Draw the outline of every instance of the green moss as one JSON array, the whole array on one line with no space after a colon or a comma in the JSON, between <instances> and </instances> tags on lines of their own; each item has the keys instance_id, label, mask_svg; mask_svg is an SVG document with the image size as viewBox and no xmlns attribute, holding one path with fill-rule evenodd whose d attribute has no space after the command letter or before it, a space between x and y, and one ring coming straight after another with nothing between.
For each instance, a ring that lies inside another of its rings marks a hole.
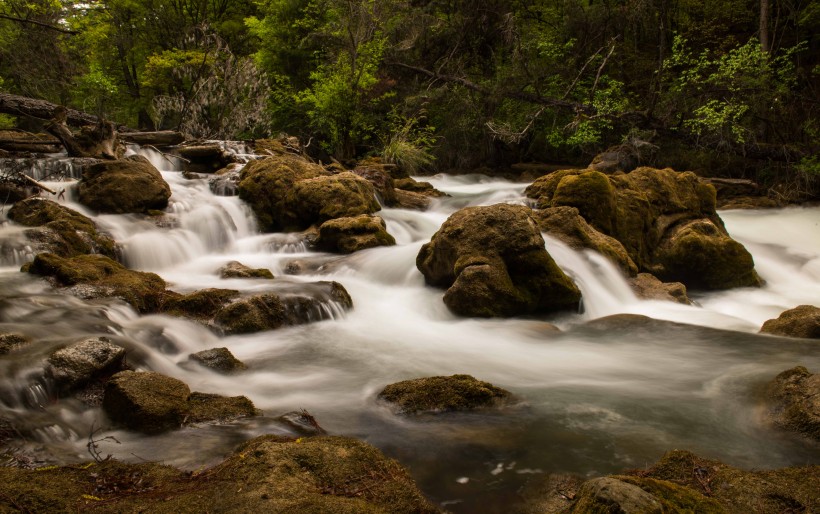
<instances>
[{"instance_id":1,"label":"green moss","mask_svg":"<svg viewBox=\"0 0 820 514\"><path fill-rule=\"evenodd\" d=\"M396 405L402 414L432 413L469 410L498 406L511 400L512 396L510 392L486 382L480 381L469 375L453 375L422 378L404 381L388 385L379 393L378 398L389 403Z\"/></svg>"},{"instance_id":2,"label":"green moss","mask_svg":"<svg viewBox=\"0 0 820 514\"><path fill-rule=\"evenodd\" d=\"M187 400L185 422L190 423L221 421L228 421L243 417L250 417L260 414L253 404L246 396L228 397L212 394L193 392Z\"/></svg>"},{"instance_id":3,"label":"green moss","mask_svg":"<svg viewBox=\"0 0 820 514\"><path fill-rule=\"evenodd\" d=\"M575 169L567 169L553 172L536 179L531 185L526 188L525 195L529 198L536 200L537 208L542 209L548 208L554 206L552 201L557 187L561 180L569 176L576 176L585 172L585 170Z\"/></svg>"},{"instance_id":4,"label":"green moss","mask_svg":"<svg viewBox=\"0 0 820 514\"><path fill-rule=\"evenodd\" d=\"M380 246L391 246L396 244L395 240L386 230L386 224L382 218L364 214L359 216L340 218L327 221L319 227L319 237L316 243L317 248L326 251L342 253L346 254L369 248Z\"/></svg>"},{"instance_id":5,"label":"green moss","mask_svg":"<svg viewBox=\"0 0 820 514\"><path fill-rule=\"evenodd\" d=\"M100 162L86 168L78 187L79 201L85 205L100 212L117 214L124 213L142 213L151 210L161 210L166 208L171 194L170 186L165 182L160 173L147 159L141 156L132 156L121 160Z\"/></svg>"},{"instance_id":6,"label":"green moss","mask_svg":"<svg viewBox=\"0 0 820 514\"><path fill-rule=\"evenodd\" d=\"M234 290L218 289L212 288L197 291L186 295L169 295L169 297L163 305L162 312L170 315L190 317L195 319L204 320L208 320L213 319L220 310L229 302L239 297L239 291Z\"/></svg>"},{"instance_id":7,"label":"green moss","mask_svg":"<svg viewBox=\"0 0 820 514\"><path fill-rule=\"evenodd\" d=\"M575 207L588 223L605 234L613 234L613 222L616 211L614 189L608 177L602 173L595 171L589 171L575 175L569 174L563 177L557 184L552 196L551 206L566 206Z\"/></svg>"}]
</instances>

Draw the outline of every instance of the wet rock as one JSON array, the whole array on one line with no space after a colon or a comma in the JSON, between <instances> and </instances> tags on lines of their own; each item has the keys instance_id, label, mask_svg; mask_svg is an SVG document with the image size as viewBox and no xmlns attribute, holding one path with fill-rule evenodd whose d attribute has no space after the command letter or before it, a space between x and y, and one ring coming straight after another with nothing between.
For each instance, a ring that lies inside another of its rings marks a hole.
<instances>
[{"instance_id":1,"label":"wet rock","mask_svg":"<svg viewBox=\"0 0 820 514\"><path fill-rule=\"evenodd\" d=\"M52 254L44 253L38 255L27 269L29 273L45 277L58 287L68 287L72 293L85 298L117 297L130 304L141 313L155 312L165 300L165 281L155 274L130 270L119 263L101 255L82 255L70 258L63 258Z\"/></svg>"},{"instance_id":2,"label":"wet rock","mask_svg":"<svg viewBox=\"0 0 820 514\"><path fill-rule=\"evenodd\" d=\"M563 206L533 211L533 217L538 224L540 230L560 240L575 250L588 249L595 251L603 255L618 266L625 275L634 277L637 273L637 267L619 241L596 230L581 217L577 208Z\"/></svg>"},{"instance_id":3,"label":"wet rock","mask_svg":"<svg viewBox=\"0 0 820 514\"><path fill-rule=\"evenodd\" d=\"M85 205L99 212L116 214L129 213L143 213L153 209L162 210L167 207L171 192L169 185L165 182L160 173L146 158L137 155L114 161L104 161L86 168L78 187L79 201Z\"/></svg>"},{"instance_id":4,"label":"wet rock","mask_svg":"<svg viewBox=\"0 0 820 514\"><path fill-rule=\"evenodd\" d=\"M428 209L431 203L431 198L420 193L401 190L395 190L397 202L396 207L412 210L416 210L423 211Z\"/></svg>"},{"instance_id":5,"label":"wet rock","mask_svg":"<svg viewBox=\"0 0 820 514\"><path fill-rule=\"evenodd\" d=\"M4 355L21 347L31 343L31 340L22 334L16 333L0 333L0 355Z\"/></svg>"},{"instance_id":6,"label":"wet rock","mask_svg":"<svg viewBox=\"0 0 820 514\"><path fill-rule=\"evenodd\" d=\"M639 166L641 159L641 153L650 153L656 146L643 142L638 148L633 144L623 144L611 147L595 156L588 167L601 173L612 174L618 172L623 172L627 173L633 170Z\"/></svg>"},{"instance_id":7,"label":"wet rock","mask_svg":"<svg viewBox=\"0 0 820 514\"><path fill-rule=\"evenodd\" d=\"M510 316L577 308L580 298L579 290L557 265L545 249L543 239L529 209L522 206L499 204L494 206L465 208L452 215L418 254L416 264L429 285L445 288L444 302L453 313L464 316L489 317Z\"/></svg>"},{"instance_id":8,"label":"wet rock","mask_svg":"<svg viewBox=\"0 0 820 514\"><path fill-rule=\"evenodd\" d=\"M187 317L203 321L211 321L221 309L227 304L240 296L240 292L236 290L210 288L183 295L176 293L169 294L162 308L162 312L169 315Z\"/></svg>"},{"instance_id":9,"label":"wet rock","mask_svg":"<svg viewBox=\"0 0 820 514\"><path fill-rule=\"evenodd\" d=\"M0 478L4 494L0 496L0 510L22 510L32 512L66 512L76 510L78 505L106 512L259 512L430 514L441 512L426 500L404 468L369 444L347 437L321 437L293 439L273 436L261 436L244 444L214 468L193 474L154 463L127 464L114 460L89 465L35 470L0 468Z\"/></svg>"},{"instance_id":10,"label":"wet rock","mask_svg":"<svg viewBox=\"0 0 820 514\"><path fill-rule=\"evenodd\" d=\"M396 206L398 203L394 186L394 181L386 169L385 165L376 163L369 163L365 164L361 164L351 171L366 180L372 184L382 204L389 206Z\"/></svg>"},{"instance_id":11,"label":"wet rock","mask_svg":"<svg viewBox=\"0 0 820 514\"><path fill-rule=\"evenodd\" d=\"M121 371L126 353L125 349L112 343L107 337L97 337L75 343L52 353L48 359L46 367L46 374L54 380L61 393L65 394L106 375Z\"/></svg>"},{"instance_id":12,"label":"wet rock","mask_svg":"<svg viewBox=\"0 0 820 514\"><path fill-rule=\"evenodd\" d=\"M303 409L300 411L291 411L280 416L276 419L283 423L297 433L303 435L310 436L325 435L326 431L321 427L315 418L307 411Z\"/></svg>"},{"instance_id":13,"label":"wet rock","mask_svg":"<svg viewBox=\"0 0 820 514\"><path fill-rule=\"evenodd\" d=\"M777 375L767 388L767 396L770 406L769 414L773 422L781 428L804 435L820 442L820 374L812 374L804 367L798 366Z\"/></svg>"},{"instance_id":14,"label":"wet rock","mask_svg":"<svg viewBox=\"0 0 820 514\"><path fill-rule=\"evenodd\" d=\"M235 357L226 347L221 347L202 351L188 355L190 359L202 366L223 374L232 374L247 369L246 365Z\"/></svg>"},{"instance_id":15,"label":"wet rock","mask_svg":"<svg viewBox=\"0 0 820 514\"><path fill-rule=\"evenodd\" d=\"M375 191L372 185L366 180L351 172L346 172L331 176L320 176L299 181L294 185L294 194L296 201L294 208L300 218L309 224L320 224L328 220L374 213L381 208L375 197Z\"/></svg>"},{"instance_id":16,"label":"wet rock","mask_svg":"<svg viewBox=\"0 0 820 514\"><path fill-rule=\"evenodd\" d=\"M8 203L15 203L30 197L37 193L33 188L31 188L20 184L16 184L9 181L0 181L0 199L4 199Z\"/></svg>"},{"instance_id":17,"label":"wet rock","mask_svg":"<svg viewBox=\"0 0 820 514\"><path fill-rule=\"evenodd\" d=\"M192 173L213 173L218 170L223 168L236 161L235 156L221 147L219 143L192 142L192 143L176 147L175 152L185 159L183 162L183 167L184 171Z\"/></svg>"},{"instance_id":18,"label":"wet rock","mask_svg":"<svg viewBox=\"0 0 820 514\"><path fill-rule=\"evenodd\" d=\"M576 496L577 500L570 512L586 513L599 511L604 512L615 512L627 514L662 514L664 510L660 501L653 495L645 491L638 486L615 478L603 477L584 482Z\"/></svg>"},{"instance_id":19,"label":"wet rock","mask_svg":"<svg viewBox=\"0 0 820 514\"><path fill-rule=\"evenodd\" d=\"M98 253L115 259L118 253L116 243L109 237L98 233L95 225L91 219L71 209L49 200L33 197L15 203L8 213L8 218L24 226L42 228L26 231L27 238L44 251L67 257L85 254Z\"/></svg>"},{"instance_id":20,"label":"wet rock","mask_svg":"<svg viewBox=\"0 0 820 514\"><path fill-rule=\"evenodd\" d=\"M572 501L577 495L578 491L584 480L581 476L569 474L550 473L545 476L530 479L520 491L522 502L510 505L509 514L537 514L566 512L572 505Z\"/></svg>"},{"instance_id":21,"label":"wet rock","mask_svg":"<svg viewBox=\"0 0 820 514\"><path fill-rule=\"evenodd\" d=\"M436 189L433 185L428 182L422 181L418 181L410 177L406 177L404 178L396 179L394 182L394 187L403 191L409 192L418 193L430 198L443 197L448 196L447 194Z\"/></svg>"},{"instance_id":22,"label":"wet rock","mask_svg":"<svg viewBox=\"0 0 820 514\"><path fill-rule=\"evenodd\" d=\"M252 403L245 396L233 397L225 397L211 394L192 392L184 382L155 372L145 372L123 371L113 376L106 385L102 406L107 415L116 423L133 430L151 434L161 433L191 423L226 421L259 414Z\"/></svg>"},{"instance_id":23,"label":"wet rock","mask_svg":"<svg viewBox=\"0 0 820 514\"><path fill-rule=\"evenodd\" d=\"M316 242L316 247L324 251L348 254L361 250L381 246L392 246L396 244L395 239L387 232L385 222L381 217L364 215L334 219L324 222L319 228L319 236Z\"/></svg>"},{"instance_id":24,"label":"wet rock","mask_svg":"<svg viewBox=\"0 0 820 514\"><path fill-rule=\"evenodd\" d=\"M218 270L220 277L224 279L237 278L250 278L273 279L275 278L270 270L262 268L251 268L237 261L231 261Z\"/></svg>"},{"instance_id":25,"label":"wet rock","mask_svg":"<svg viewBox=\"0 0 820 514\"><path fill-rule=\"evenodd\" d=\"M640 273L629 280L630 285L634 293L640 298L644 299L670 301L687 305L693 304L687 295L686 286L679 282L664 283L654 276L648 273Z\"/></svg>"},{"instance_id":26,"label":"wet rock","mask_svg":"<svg viewBox=\"0 0 820 514\"><path fill-rule=\"evenodd\" d=\"M461 411L495 407L508 403L513 396L510 392L486 382L480 381L469 375L454 375L422 378L404 381L388 385L379 393L378 398L397 407L400 414L437 413L455 411Z\"/></svg>"},{"instance_id":27,"label":"wet rock","mask_svg":"<svg viewBox=\"0 0 820 514\"><path fill-rule=\"evenodd\" d=\"M216 172L214 176L209 179L209 187L213 194L220 196L237 196L242 164L233 164Z\"/></svg>"},{"instance_id":28,"label":"wet rock","mask_svg":"<svg viewBox=\"0 0 820 514\"><path fill-rule=\"evenodd\" d=\"M795 308L782 312L778 318L769 320L764 323L760 331L762 333L791 337L795 337L820 339L820 308L809 305L802 305Z\"/></svg>"}]
</instances>

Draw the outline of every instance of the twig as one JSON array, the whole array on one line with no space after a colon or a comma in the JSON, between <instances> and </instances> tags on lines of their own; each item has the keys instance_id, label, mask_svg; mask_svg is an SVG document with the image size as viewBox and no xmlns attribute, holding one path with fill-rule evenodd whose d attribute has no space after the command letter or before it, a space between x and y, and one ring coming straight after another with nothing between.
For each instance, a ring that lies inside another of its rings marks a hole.
<instances>
[{"instance_id":1,"label":"twig","mask_svg":"<svg viewBox=\"0 0 820 514\"><path fill-rule=\"evenodd\" d=\"M602 62L597 71L596 77L589 95L590 103L592 103L596 89L600 79L601 74L608 60L613 53L615 49L615 43L617 36L612 40L610 49L607 55Z\"/></svg>"},{"instance_id":2,"label":"twig","mask_svg":"<svg viewBox=\"0 0 820 514\"><path fill-rule=\"evenodd\" d=\"M88 451L94 460L99 463L107 461L111 459L112 455L110 454L103 458L99 451L98 443L104 441L112 441L118 444L122 444L115 437L109 436L99 439L94 439L94 435L102 430L102 428L94 429L95 421L92 423L88 439L87 447Z\"/></svg>"}]
</instances>

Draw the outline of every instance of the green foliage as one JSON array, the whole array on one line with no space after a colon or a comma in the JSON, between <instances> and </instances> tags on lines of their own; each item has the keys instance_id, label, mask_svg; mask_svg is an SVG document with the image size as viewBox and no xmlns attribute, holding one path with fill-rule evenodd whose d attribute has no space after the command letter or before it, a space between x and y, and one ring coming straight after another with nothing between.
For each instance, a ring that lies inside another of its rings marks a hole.
<instances>
[{"instance_id":1,"label":"green foliage","mask_svg":"<svg viewBox=\"0 0 820 514\"><path fill-rule=\"evenodd\" d=\"M386 163L394 164L407 173L411 175L432 164L436 158L430 153L436 142L435 128L424 123L423 115L408 117L402 116L394 111L390 117L390 135L384 143L381 153L382 158Z\"/></svg>"},{"instance_id":2,"label":"green foliage","mask_svg":"<svg viewBox=\"0 0 820 514\"><path fill-rule=\"evenodd\" d=\"M116 96L118 92L118 88L115 82L112 78L95 64L88 72L78 78L77 82L74 89L74 94L78 97L76 102L84 110L92 111L100 115L105 115L106 107Z\"/></svg>"}]
</instances>

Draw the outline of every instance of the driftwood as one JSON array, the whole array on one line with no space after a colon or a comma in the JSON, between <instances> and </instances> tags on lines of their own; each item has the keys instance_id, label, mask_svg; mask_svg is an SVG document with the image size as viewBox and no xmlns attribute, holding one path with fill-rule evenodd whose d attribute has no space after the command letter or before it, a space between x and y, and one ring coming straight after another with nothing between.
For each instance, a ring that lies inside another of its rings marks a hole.
<instances>
[{"instance_id":1,"label":"driftwood","mask_svg":"<svg viewBox=\"0 0 820 514\"><path fill-rule=\"evenodd\" d=\"M34 179L24 174L20 174L20 177L26 182L38 188L46 191L54 195L58 194L56 191L48 187Z\"/></svg>"},{"instance_id":2,"label":"driftwood","mask_svg":"<svg viewBox=\"0 0 820 514\"><path fill-rule=\"evenodd\" d=\"M77 137L66 125L67 109L58 105L54 113L52 121L46 126L46 131L59 139L71 157L90 157L106 159L117 159L117 133L114 124L101 118L92 126L84 126Z\"/></svg>"}]
</instances>

